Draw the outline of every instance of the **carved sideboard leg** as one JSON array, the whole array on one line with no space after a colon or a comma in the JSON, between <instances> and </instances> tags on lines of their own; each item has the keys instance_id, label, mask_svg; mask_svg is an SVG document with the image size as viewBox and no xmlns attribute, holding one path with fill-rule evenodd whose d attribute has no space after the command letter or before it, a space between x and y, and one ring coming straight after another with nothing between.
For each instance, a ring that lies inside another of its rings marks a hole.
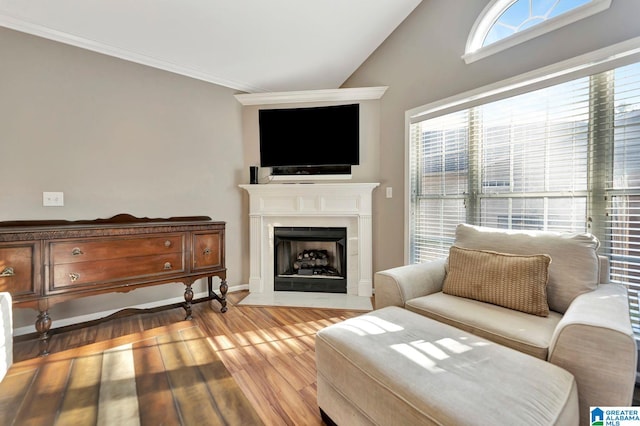
<instances>
[{"instance_id":1,"label":"carved sideboard leg","mask_svg":"<svg viewBox=\"0 0 640 426\"><path fill-rule=\"evenodd\" d=\"M221 283L219 288L221 295L219 296L213 291L212 282L213 284L212 278L214 277L210 276L207 278L208 288L209 299L214 299L219 301L221 305L221 312L224 313L227 311L227 307L226 294L228 290L228 285L225 279L221 279Z\"/></svg>"},{"instance_id":2,"label":"carved sideboard leg","mask_svg":"<svg viewBox=\"0 0 640 426\"><path fill-rule=\"evenodd\" d=\"M51 318L48 312L48 301L45 299L38 302L39 314L36 321L35 326L36 329L39 334L39 344L40 356L45 356L49 354L49 346L50 336L49 332L52 322Z\"/></svg>"},{"instance_id":3,"label":"carved sideboard leg","mask_svg":"<svg viewBox=\"0 0 640 426\"><path fill-rule=\"evenodd\" d=\"M193 291L191 285L192 284L186 284L185 294L184 292L185 303L184 307L186 314L185 320L192 320L192 309Z\"/></svg>"},{"instance_id":4,"label":"carved sideboard leg","mask_svg":"<svg viewBox=\"0 0 640 426\"><path fill-rule=\"evenodd\" d=\"M219 298L219 300L221 304L221 312L224 313L227 311L227 307L226 294L228 290L228 285L226 281L227 280L222 280L219 288L220 290L221 295Z\"/></svg>"}]
</instances>

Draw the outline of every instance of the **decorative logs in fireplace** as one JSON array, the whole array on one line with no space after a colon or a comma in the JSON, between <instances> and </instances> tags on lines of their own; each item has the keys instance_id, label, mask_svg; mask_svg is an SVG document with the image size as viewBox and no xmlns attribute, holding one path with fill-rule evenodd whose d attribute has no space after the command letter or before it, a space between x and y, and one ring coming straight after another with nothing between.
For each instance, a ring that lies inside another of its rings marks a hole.
<instances>
[{"instance_id":1,"label":"decorative logs in fireplace","mask_svg":"<svg viewBox=\"0 0 640 426\"><path fill-rule=\"evenodd\" d=\"M346 293L346 228L298 227L275 227L274 232L274 291L300 291L342 293Z\"/></svg>"},{"instance_id":2,"label":"decorative logs in fireplace","mask_svg":"<svg viewBox=\"0 0 640 426\"><path fill-rule=\"evenodd\" d=\"M312 250L304 250L297 255L296 259L293 263L293 268L296 273L302 275L313 275L336 276L340 275L339 271L330 265L330 255L328 250L310 249Z\"/></svg>"}]
</instances>

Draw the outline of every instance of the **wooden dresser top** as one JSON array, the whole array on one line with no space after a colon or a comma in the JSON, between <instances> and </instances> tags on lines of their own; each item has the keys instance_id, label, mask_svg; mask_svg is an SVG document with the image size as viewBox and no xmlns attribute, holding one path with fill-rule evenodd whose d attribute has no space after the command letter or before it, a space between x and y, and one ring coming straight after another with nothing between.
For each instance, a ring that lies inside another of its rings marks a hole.
<instances>
[{"instance_id":1,"label":"wooden dresser top","mask_svg":"<svg viewBox=\"0 0 640 426\"><path fill-rule=\"evenodd\" d=\"M71 221L63 220L34 220L4 221L0 222L0 242L18 241L40 239L79 238L90 236L127 235L188 230L203 230L224 226L226 222L214 221L209 216L192 216L161 218L141 218L126 214L120 214L109 218L103 219Z\"/></svg>"}]
</instances>

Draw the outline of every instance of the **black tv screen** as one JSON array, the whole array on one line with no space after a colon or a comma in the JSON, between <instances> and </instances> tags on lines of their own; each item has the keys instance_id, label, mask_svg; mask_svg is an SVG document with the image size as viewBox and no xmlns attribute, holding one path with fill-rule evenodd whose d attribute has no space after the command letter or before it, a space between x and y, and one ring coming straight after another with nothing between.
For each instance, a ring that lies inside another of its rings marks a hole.
<instances>
[{"instance_id":1,"label":"black tv screen","mask_svg":"<svg viewBox=\"0 0 640 426\"><path fill-rule=\"evenodd\" d=\"M269 109L259 109L260 164L264 167L357 165L359 161L359 104L301 108Z\"/></svg>"}]
</instances>

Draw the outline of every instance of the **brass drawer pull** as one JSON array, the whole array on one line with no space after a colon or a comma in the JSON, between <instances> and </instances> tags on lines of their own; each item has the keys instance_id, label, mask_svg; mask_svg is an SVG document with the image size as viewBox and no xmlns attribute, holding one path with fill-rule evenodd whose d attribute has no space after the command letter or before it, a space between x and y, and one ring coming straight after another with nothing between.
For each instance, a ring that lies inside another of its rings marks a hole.
<instances>
[{"instance_id":1,"label":"brass drawer pull","mask_svg":"<svg viewBox=\"0 0 640 426\"><path fill-rule=\"evenodd\" d=\"M168 248L168 246L169 248L172 244L170 240L166 240L164 244L164 246Z\"/></svg>"},{"instance_id":2,"label":"brass drawer pull","mask_svg":"<svg viewBox=\"0 0 640 426\"><path fill-rule=\"evenodd\" d=\"M172 268L172 266L170 262L166 262L164 265L164 270L171 270Z\"/></svg>"},{"instance_id":3,"label":"brass drawer pull","mask_svg":"<svg viewBox=\"0 0 640 426\"><path fill-rule=\"evenodd\" d=\"M80 274L79 273L71 272L73 273L69 273L69 277L71 280L71 282L75 282L76 281L80 278Z\"/></svg>"},{"instance_id":4,"label":"brass drawer pull","mask_svg":"<svg viewBox=\"0 0 640 426\"><path fill-rule=\"evenodd\" d=\"M15 275L13 267L7 266L0 273L0 277L10 277Z\"/></svg>"},{"instance_id":5,"label":"brass drawer pull","mask_svg":"<svg viewBox=\"0 0 640 426\"><path fill-rule=\"evenodd\" d=\"M211 252L210 247L209 249L208 247L204 249L203 254L205 255L209 255Z\"/></svg>"},{"instance_id":6,"label":"brass drawer pull","mask_svg":"<svg viewBox=\"0 0 640 426\"><path fill-rule=\"evenodd\" d=\"M84 254L82 250L81 249L76 247L72 249L72 255L75 256L81 255Z\"/></svg>"}]
</instances>

